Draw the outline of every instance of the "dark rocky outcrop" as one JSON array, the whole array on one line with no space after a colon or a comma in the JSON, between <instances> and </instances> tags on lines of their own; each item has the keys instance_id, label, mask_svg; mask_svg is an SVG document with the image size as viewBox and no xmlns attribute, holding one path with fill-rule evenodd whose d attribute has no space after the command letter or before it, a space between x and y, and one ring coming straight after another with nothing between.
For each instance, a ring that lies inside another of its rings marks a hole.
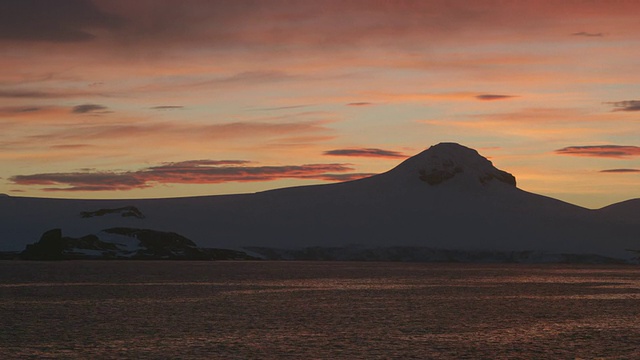
<instances>
[{"instance_id":1,"label":"dark rocky outcrop","mask_svg":"<svg viewBox=\"0 0 640 360\"><path fill-rule=\"evenodd\" d=\"M178 234L147 229L121 228L112 228L101 231L105 234L119 235L130 239L126 245L116 238L103 241L99 236L92 234L77 238L62 236L62 229L55 229L45 232L37 243L28 245L19 257L25 260L63 260L86 259L108 259L159 260L163 259L174 260L239 260L256 259L241 251L210 248L199 248L190 240ZM138 244L132 248L130 243Z\"/></svg>"},{"instance_id":2,"label":"dark rocky outcrop","mask_svg":"<svg viewBox=\"0 0 640 360\"><path fill-rule=\"evenodd\" d=\"M80 213L81 218L86 218L99 217L112 214L120 214L121 217L134 217L140 219L144 219L145 217L143 213L139 209L134 206L127 206L118 208L110 209L101 209L94 211L84 211Z\"/></svg>"},{"instance_id":3,"label":"dark rocky outcrop","mask_svg":"<svg viewBox=\"0 0 640 360\"><path fill-rule=\"evenodd\" d=\"M79 238L63 237L61 229L53 229L44 233L39 241L35 244L27 245L26 249L20 254L20 258L28 260L57 260L83 258L80 254L74 253L72 249L94 250L107 252L111 251L115 252L117 248L114 244L101 241L94 235L89 235Z\"/></svg>"},{"instance_id":4,"label":"dark rocky outcrop","mask_svg":"<svg viewBox=\"0 0 640 360\"><path fill-rule=\"evenodd\" d=\"M443 168L434 168L429 171L423 169L419 170L419 177L421 180L426 182L430 185L436 185L442 183L442 182L452 178L457 174L463 172L463 168L456 166L454 167L451 162L451 166L443 166Z\"/></svg>"},{"instance_id":5,"label":"dark rocky outcrop","mask_svg":"<svg viewBox=\"0 0 640 360\"><path fill-rule=\"evenodd\" d=\"M479 181L484 184L494 179L507 184L514 186L516 186L516 177L511 174L505 171L500 170L496 169L496 171L479 176Z\"/></svg>"}]
</instances>

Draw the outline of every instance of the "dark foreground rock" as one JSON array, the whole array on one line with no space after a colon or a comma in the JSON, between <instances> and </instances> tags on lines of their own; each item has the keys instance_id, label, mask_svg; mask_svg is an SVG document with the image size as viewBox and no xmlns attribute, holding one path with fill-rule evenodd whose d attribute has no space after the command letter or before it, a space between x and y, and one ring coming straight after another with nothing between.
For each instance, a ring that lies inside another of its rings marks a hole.
<instances>
[{"instance_id":1,"label":"dark foreground rock","mask_svg":"<svg viewBox=\"0 0 640 360\"><path fill-rule=\"evenodd\" d=\"M18 255L20 259L27 260L68 260L91 259L168 260L244 260L257 259L243 252L228 249L200 248L190 240L178 234L147 229L124 228L123 227L106 229L97 234L92 234L77 238L62 236L62 229L55 229L45 232L37 243L27 245L26 249Z\"/></svg>"},{"instance_id":2,"label":"dark foreground rock","mask_svg":"<svg viewBox=\"0 0 640 360\"><path fill-rule=\"evenodd\" d=\"M20 252L14 251L0 251L0 260L11 260L18 259L20 254Z\"/></svg>"}]
</instances>

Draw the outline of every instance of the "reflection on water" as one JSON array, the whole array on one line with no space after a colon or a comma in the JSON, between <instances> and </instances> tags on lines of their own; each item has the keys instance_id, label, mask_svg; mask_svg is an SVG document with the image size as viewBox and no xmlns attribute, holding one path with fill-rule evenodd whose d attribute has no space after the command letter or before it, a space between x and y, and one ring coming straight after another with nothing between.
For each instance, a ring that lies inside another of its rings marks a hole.
<instances>
[{"instance_id":1,"label":"reflection on water","mask_svg":"<svg viewBox=\"0 0 640 360\"><path fill-rule=\"evenodd\" d=\"M0 359L39 357L60 358L305 358L310 359L351 358L456 358L640 358L640 267L619 266L498 265L325 262L59 262L49 263L0 261Z\"/></svg>"}]
</instances>

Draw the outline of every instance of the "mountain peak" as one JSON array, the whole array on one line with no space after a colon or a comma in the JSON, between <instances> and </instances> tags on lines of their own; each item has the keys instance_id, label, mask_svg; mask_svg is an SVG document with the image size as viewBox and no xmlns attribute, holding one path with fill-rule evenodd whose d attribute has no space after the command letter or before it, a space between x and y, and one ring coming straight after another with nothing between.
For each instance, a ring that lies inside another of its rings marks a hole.
<instances>
[{"instance_id":1,"label":"mountain peak","mask_svg":"<svg viewBox=\"0 0 640 360\"><path fill-rule=\"evenodd\" d=\"M486 184L494 180L516 187L516 180L514 176L493 166L492 162L482 156L475 150L456 143L439 143L416 155L406 160L396 168L405 172L409 171L426 183L433 186L455 179L463 178L469 180L476 181L482 184Z\"/></svg>"}]
</instances>

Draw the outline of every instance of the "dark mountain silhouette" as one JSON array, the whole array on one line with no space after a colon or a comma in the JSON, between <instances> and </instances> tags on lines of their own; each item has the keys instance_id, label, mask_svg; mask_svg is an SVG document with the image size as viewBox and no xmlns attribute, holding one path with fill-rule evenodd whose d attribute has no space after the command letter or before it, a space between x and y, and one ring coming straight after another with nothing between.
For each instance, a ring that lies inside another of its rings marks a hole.
<instances>
[{"instance_id":1,"label":"dark mountain silhouette","mask_svg":"<svg viewBox=\"0 0 640 360\"><path fill-rule=\"evenodd\" d=\"M248 194L148 200L64 200L4 197L0 199L1 247L9 250L24 247L50 228L60 228L71 236L83 236L110 227L138 227L180 233L202 247L269 249L285 252L313 248L383 249L392 247L471 252L508 254L513 252L538 254L533 261L553 261L573 254L581 257L596 256L635 262L640 248L640 219L631 215L640 213L640 200L633 200L597 210L592 210L518 189L514 176L497 168L474 150L454 143L442 143L406 160L390 171L364 179L336 184L295 187ZM79 214L103 212L107 209L120 209L134 206L145 217L100 216L82 219Z\"/></svg>"}]
</instances>

